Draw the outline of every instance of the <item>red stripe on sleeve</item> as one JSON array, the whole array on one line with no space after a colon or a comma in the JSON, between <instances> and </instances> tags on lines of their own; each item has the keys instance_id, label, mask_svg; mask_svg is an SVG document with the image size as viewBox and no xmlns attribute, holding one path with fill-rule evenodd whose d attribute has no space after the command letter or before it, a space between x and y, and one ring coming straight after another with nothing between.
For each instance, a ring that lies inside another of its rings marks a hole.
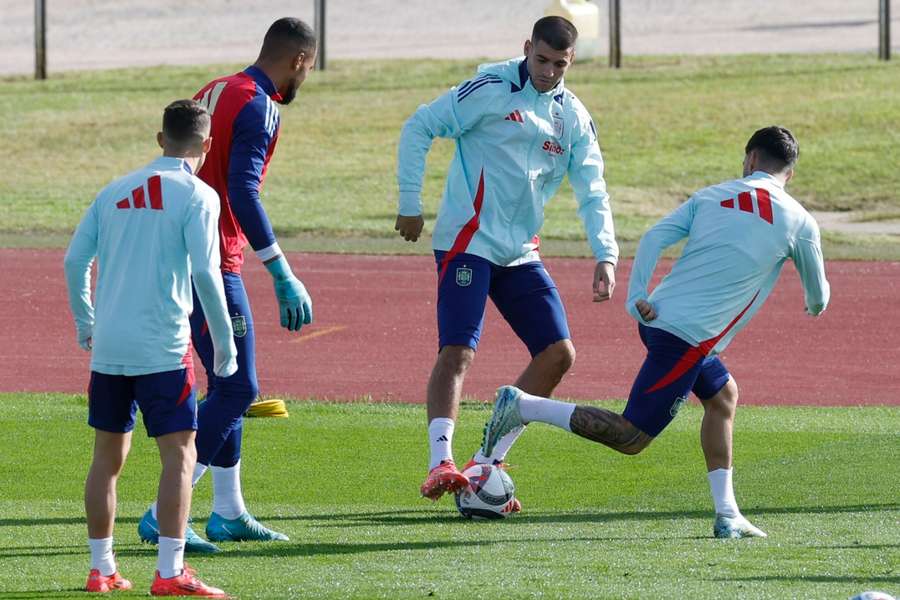
<instances>
[{"instance_id":1,"label":"red stripe on sleeve","mask_svg":"<svg viewBox=\"0 0 900 600\"><path fill-rule=\"evenodd\" d=\"M735 202L733 198L732 198L725 200L720 203L722 207L729 208L734 208L735 204Z\"/></svg>"},{"instance_id":2,"label":"red stripe on sleeve","mask_svg":"<svg viewBox=\"0 0 900 600\"><path fill-rule=\"evenodd\" d=\"M753 213L752 195L748 192L741 192L738 196L739 210L746 212Z\"/></svg>"}]
</instances>

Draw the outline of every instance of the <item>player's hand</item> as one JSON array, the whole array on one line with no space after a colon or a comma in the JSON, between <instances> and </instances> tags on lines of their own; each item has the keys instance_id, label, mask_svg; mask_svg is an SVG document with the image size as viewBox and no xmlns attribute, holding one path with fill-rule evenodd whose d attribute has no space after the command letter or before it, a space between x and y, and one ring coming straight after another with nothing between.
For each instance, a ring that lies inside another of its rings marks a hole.
<instances>
[{"instance_id":1,"label":"player's hand","mask_svg":"<svg viewBox=\"0 0 900 600\"><path fill-rule=\"evenodd\" d=\"M92 338L93 337L89 336L83 339L79 337L78 344L83 350L88 351L92 351Z\"/></svg>"},{"instance_id":2,"label":"player's hand","mask_svg":"<svg viewBox=\"0 0 900 600\"><path fill-rule=\"evenodd\" d=\"M237 350L233 338L229 340L228 347L222 349L214 348L214 374L219 377L228 377L236 373L238 368L237 361Z\"/></svg>"},{"instance_id":3,"label":"player's hand","mask_svg":"<svg viewBox=\"0 0 900 600\"><path fill-rule=\"evenodd\" d=\"M311 323L313 318L311 298L302 282L291 273L287 278L280 280L276 279L274 283L276 297L279 303L281 326L291 331L299 331L303 325Z\"/></svg>"},{"instance_id":4,"label":"player's hand","mask_svg":"<svg viewBox=\"0 0 900 600\"><path fill-rule=\"evenodd\" d=\"M82 325L76 325L76 329L77 343L84 351L92 351L92 326Z\"/></svg>"},{"instance_id":5,"label":"player's hand","mask_svg":"<svg viewBox=\"0 0 900 600\"><path fill-rule=\"evenodd\" d=\"M395 225L395 228L406 241L414 242L418 240L424 227L424 220L421 215L413 216L406 216L398 215Z\"/></svg>"},{"instance_id":6,"label":"player's hand","mask_svg":"<svg viewBox=\"0 0 900 600\"><path fill-rule=\"evenodd\" d=\"M299 331L303 325L311 323L313 318L311 298L302 282L295 277L286 259L280 255L277 259L265 265L273 277L275 294L279 304L281 326L291 331Z\"/></svg>"},{"instance_id":7,"label":"player's hand","mask_svg":"<svg viewBox=\"0 0 900 600\"><path fill-rule=\"evenodd\" d=\"M593 302L602 302L612 298L614 289L616 285L614 267L610 262L598 262L595 267L593 283Z\"/></svg>"},{"instance_id":8,"label":"player's hand","mask_svg":"<svg viewBox=\"0 0 900 600\"><path fill-rule=\"evenodd\" d=\"M635 302L635 306L642 320L646 322L649 322L655 319L657 315L651 304L647 300L640 299Z\"/></svg>"}]
</instances>

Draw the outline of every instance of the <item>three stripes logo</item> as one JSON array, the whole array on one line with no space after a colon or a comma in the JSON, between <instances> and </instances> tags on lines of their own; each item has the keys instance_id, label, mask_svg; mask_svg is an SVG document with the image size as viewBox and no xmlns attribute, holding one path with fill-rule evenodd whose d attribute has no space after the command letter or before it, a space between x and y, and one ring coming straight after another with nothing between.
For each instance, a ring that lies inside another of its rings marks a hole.
<instances>
[{"instance_id":1,"label":"three stripes logo","mask_svg":"<svg viewBox=\"0 0 900 600\"><path fill-rule=\"evenodd\" d=\"M503 80L498 76L490 74L483 74L461 85L458 89L457 101L461 102L471 94L482 87L491 84L502 83Z\"/></svg>"},{"instance_id":2,"label":"three stripes logo","mask_svg":"<svg viewBox=\"0 0 900 600\"><path fill-rule=\"evenodd\" d=\"M519 111L515 110L506 116L504 120L516 122L520 123L524 123L524 119Z\"/></svg>"},{"instance_id":3,"label":"three stripes logo","mask_svg":"<svg viewBox=\"0 0 900 600\"><path fill-rule=\"evenodd\" d=\"M161 179L159 175L155 175L147 180L146 185L147 185L150 207L152 210L163 210L163 204L161 188ZM143 209L147 207L145 198L144 187L143 185L132 190L131 195L131 203L127 197L117 202L115 206L119 209L128 209L132 208L139 209Z\"/></svg>"},{"instance_id":4,"label":"three stripes logo","mask_svg":"<svg viewBox=\"0 0 900 600\"><path fill-rule=\"evenodd\" d=\"M757 214L760 218L770 224L774 223L772 204L770 195L767 190L760 188L755 188L758 212L754 211L753 199L750 192L742 192L738 194L737 201L737 206L734 198L727 199L720 202L720 206L731 209L736 208L742 212L753 213Z\"/></svg>"}]
</instances>

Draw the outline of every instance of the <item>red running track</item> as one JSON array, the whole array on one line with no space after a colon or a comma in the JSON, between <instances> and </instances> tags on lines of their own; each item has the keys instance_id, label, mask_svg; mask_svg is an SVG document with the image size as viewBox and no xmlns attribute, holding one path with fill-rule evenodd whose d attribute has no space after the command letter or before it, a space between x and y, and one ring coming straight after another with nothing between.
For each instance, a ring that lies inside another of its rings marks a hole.
<instances>
[{"instance_id":1,"label":"red running track","mask_svg":"<svg viewBox=\"0 0 900 600\"><path fill-rule=\"evenodd\" d=\"M251 259L244 275L252 299L257 333L261 393L306 398L423 402L425 385L436 353L435 298L435 271L430 257L362 256L309 254L291 257L314 299L315 323L298 335L281 329L269 275ZM741 387L741 402L752 404L855 405L869 404L900 405L900 262L829 262L826 268L833 292L832 304L823 316L817 319L804 315L802 292L794 266L786 266L778 286L764 308L728 348L723 358ZM0 265L6 283L0 290L0 303L7 308L0 331L0 391L34 391L83 392L87 383L88 355L77 347L66 299L61 250L0 250ZM559 287L567 307L578 360L557 391L557 396L581 399L625 398L644 354L633 321L623 312L630 262L624 260L618 271L619 287L613 301L600 305L591 303L591 260L548 258L545 263ZM466 382L465 393L482 400L490 399L496 386L513 381L526 363L529 355L490 305L478 355Z\"/></svg>"}]
</instances>

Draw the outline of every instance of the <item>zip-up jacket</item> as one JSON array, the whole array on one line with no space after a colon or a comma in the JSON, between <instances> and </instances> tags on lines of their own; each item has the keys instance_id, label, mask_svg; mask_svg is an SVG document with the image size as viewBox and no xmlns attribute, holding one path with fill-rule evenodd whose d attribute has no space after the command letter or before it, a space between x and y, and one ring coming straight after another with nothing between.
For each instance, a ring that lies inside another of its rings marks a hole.
<instances>
[{"instance_id":1,"label":"zip-up jacket","mask_svg":"<svg viewBox=\"0 0 900 600\"><path fill-rule=\"evenodd\" d=\"M421 191L427 153L435 137L456 139L456 151L449 169L441 207L433 230L433 248L453 254L469 252L502 266L538 259L536 235L543 224L545 204L552 198L567 173L574 190L591 249L597 260L617 263L618 251L595 127L586 108L560 81L554 89L541 93L531 84L524 57L479 67L477 76L456 86L427 105L421 105L404 126L400 137L398 159L399 215L413 216L422 214Z\"/></svg>"}]
</instances>

